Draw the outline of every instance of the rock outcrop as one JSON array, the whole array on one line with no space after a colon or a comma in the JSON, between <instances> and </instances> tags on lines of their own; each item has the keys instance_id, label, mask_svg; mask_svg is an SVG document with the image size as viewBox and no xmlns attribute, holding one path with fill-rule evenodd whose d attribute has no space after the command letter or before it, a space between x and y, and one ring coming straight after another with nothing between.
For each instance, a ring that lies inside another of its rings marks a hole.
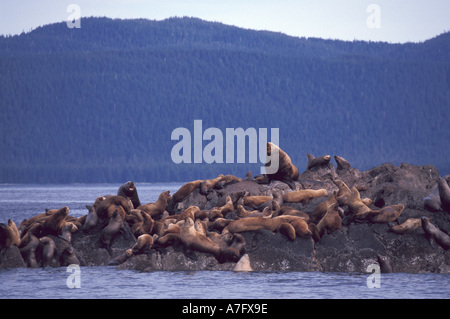
<instances>
[{"instance_id":1,"label":"rock outcrop","mask_svg":"<svg viewBox=\"0 0 450 319\"><path fill-rule=\"evenodd\" d=\"M99 223L91 229L83 230L83 217L74 222L78 230L72 233L70 242L54 234L46 235L55 242L56 250L51 266L64 266L66 261L64 255L71 252L82 266L112 265L120 269L132 269L140 271L179 270L233 270L239 259L245 254L250 268L254 271L304 271L365 272L369 265L379 263L381 258L390 265L391 271L414 273L426 272L439 273L450 273L450 251L438 244L420 225L420 218L425 217L445 235L450 234L450 212L444 210L428 211L424 205L424 200L434 189L439 178L437 169L430 165L420 167L403 163L399 167L388 163L362 172L352 167L342 157L336 157L337 169L331 162L305 170L294 183L297 190L310 189L325 189L329 195L335 194L337 201L327 195L300 202L280 203L281 195L294 191L284 182L274 181L267 185L248 178L243 180L234 179L228 184L221 183L205 192L199 186L189 187L189 192L175 202L168 201L167 210L160 218L153 221L151 234L154 240L153 244L144 251L136 253L131 250L140 234L134 231L136 220L132 221L126 212L122 228L113 238L109 246L105 246L100 239L102 230L107 224L109 215L99 216ZM240 232L241 245L235 246L236 233L230 232L224 240L228 224L233 220L240 219L238 212L239 205L261 219L292 215L274 229L263 228ZM214 255L192 249L187 249L180 237L178 229L188 217L203 223L205 230L196 224L196 230L209 240L220 246L221 256ZM0 268L23 267L27 266L19 248L12 245L2 249ZM269 201L257 208L244 206L244 196L273 196L277 193L277 201ZM307 222L311 235L297 235L293 221L299 218ZM392 206L401 207L392 221L382 222L373 217L388 212ZM416 221L415 227L400 233L394 232L391 228L409 219ZM355 214L350 203L356 196L367 208L363 212ZM335 227L321 227L318 222L328 214L333 214ZM37 264L42 265L42 246L36 249ZM350 193L343 194L337 181L344 183ZM228 199L232 201L232 209L222 210ZM40 233L33 230L33 235L39 238ZM187 208L199 207L187 213ZM24 237L23 227L18 226ZM318 219L312 221L311 216Z\"/></svg>"}]
</instances>

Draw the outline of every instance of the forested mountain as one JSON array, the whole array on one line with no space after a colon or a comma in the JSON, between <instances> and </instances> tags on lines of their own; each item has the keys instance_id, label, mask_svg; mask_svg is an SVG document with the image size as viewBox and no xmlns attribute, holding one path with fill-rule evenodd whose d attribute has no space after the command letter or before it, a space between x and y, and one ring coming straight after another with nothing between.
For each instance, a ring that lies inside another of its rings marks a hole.
<instances>
[{"instance_id":1,"label":"forested mountain","mask_svg":"<svg viewBox=\"0 0 450 319\"><path fill-rule=\"evenodd\" d=\"M171 149L178 142L171 140L172 130L183 126L193 134L194 120L202 120L204 130L210 127L219 128L225 136L226 128L279 128L280 145L290 156L301 172L306 168L306 152L318 156L327 154L344 156L354 167L364 170L385 162L435 165L442 174L450 172L450 32L421 43L393 44L356 41L350 42L289 37L280 33L247 30L192 18L173 18L162 21L136 20L115 20L104 18L82 18L81 29L69 29L64 22L45 26L28 33L10 37L0 37L0 182L120 182L131 180L139 182L180 181L215 177L218 173L230 173L243 177L249 169L258 174L261 164L175 164L171 158Z\"/></svg>"}]
</instances>

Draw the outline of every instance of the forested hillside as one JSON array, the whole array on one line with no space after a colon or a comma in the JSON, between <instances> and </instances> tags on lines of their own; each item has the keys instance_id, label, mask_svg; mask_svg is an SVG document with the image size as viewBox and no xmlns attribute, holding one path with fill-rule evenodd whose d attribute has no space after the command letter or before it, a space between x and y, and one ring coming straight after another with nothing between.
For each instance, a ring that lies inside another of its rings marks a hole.
<instances>
[{"instance_id":1,"label":"forested hillside","mask_svg":"<svg viewBox=\"0 0 450 319\"><path fill-rule=\"evenodd\" d=\"M0 183L43 182L120 182L131 180L139 182L180 181L214 177L220 173L230 173L243 177L248 170L259 173L260 164L174 164L171 158L171 149L178 142L171 140L172 130L183 126L193 132L194 119L203 120L203 130L216 126L225 134L225 128L279 128L281 148L287 152L302 172L306 167L306 152L319 156L327 154L344 156L354 167L364 170L385 162L391 162L397 165L403 162L419 165L433 164L444 174L450 173L450 32L423 43L398 44L339 41L290 37L279 33L246 30L191 18L174 18L161 21L84 18L81 29L69 29L65 23L52 24L18 36L0 38Z\"/></svg>"}]
</instances>

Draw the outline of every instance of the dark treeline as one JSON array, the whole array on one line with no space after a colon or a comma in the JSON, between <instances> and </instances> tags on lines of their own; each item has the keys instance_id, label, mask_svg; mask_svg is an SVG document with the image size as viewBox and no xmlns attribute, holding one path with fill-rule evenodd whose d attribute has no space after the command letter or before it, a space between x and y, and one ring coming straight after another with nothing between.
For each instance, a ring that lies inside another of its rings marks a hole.
<instances>
[{"instance_id":1,"label":"dark treeline","mask_svg":"<svg viewBox=\"0 0 450 319\"><path fill-rule=\"evenodd\" d=\"M214 177L220 173L230 173L242 177L249 169L258 175L260 164L174 164L171 159L171 149L178 141L171 141L171 132L178 127L185 127L193 133L194 119L203 120L203 130L215 126L225 134L225 128L279 128L281 145L301 171L306 167L306 152L319 156L327 154L344 156L355 168L367 169L385 162L406 162L418 165L433 164L443 173L450 173L450 115L450 32L420 44L393 44L296 38L277 33L252 31L190 18L174 18L158 22L145 20L114 20L103 18L84 18L81 29L69 29L64 22L42 27L29 33L11 37L0 37L0 148L0 183L115 182L134 180L139 182L182 181Z\"/></svg>"}]
</instances>

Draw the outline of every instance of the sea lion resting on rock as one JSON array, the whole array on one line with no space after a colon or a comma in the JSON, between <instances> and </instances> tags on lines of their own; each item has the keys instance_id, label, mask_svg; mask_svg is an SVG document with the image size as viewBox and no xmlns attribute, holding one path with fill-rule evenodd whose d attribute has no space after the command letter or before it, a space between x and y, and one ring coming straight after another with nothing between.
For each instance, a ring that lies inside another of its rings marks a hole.
<instances>
[{"instance_id":1,"label":"sea lion resting on rock","mask_svg":"<svg viewBox=\"0 0 450 319\"><path fill-rule=\"evenodd\" d=\"M327 196L328 196L328 191L325 189L314 190L312 189L304 189L306 190L301 190L289 192L282 195L283 202L288 203L297 203L301 202L305 204L307 204L308 203L310 199L318 197Z\"/></svg>"},{"instance_id":2,"label":"sea lion resting on rock","mask_svg":"<svg viewBox=\"0 0 450 319\"><path fill-rule=\"evenodd\" d=\"M307 170L310 170L315 167L325 166L329 163L331 159L330 155L327 155L319 157L315 157L312 155L308 153L307 154L308 161L307 164Z\"/></svg>"},{"instance_id":3,"label":"sea lion resting on rock","mask_svg":"<svg viewBox=\"0 0 450 319\"><path fill-rule=\"evenodd\" d=\"M122 196L126 198L130 198L131 201L135 209L141 205L141 204L136 187L133 181L128 181L128 182L120 186L117 193L118 196Z\"/></svg>"},{"instance_id":4,"label":"sea lion resting on rock","mask_svg":"<svg viewBox=\"0 0 450 319\"><path fill-rule=\"evenodd\" d=\"M97 197L97 198L92 206L95 210L99 218L104 219L106 219L108 214L108 208L109 208L114 205L117 206L121 205L127 215L128 214L129 214L132 208L132 206L131 201L130 201L122 196L112 195L114 196L109 196L107 197L103 196Z\"/></svg>"},{"instance_id":5,"label":"sea lion resting on rock","mask_svg":"<svg viewBox=\"0 0 450 319\"><path fill-rule=\"evenodd\" d=\"M421 218L422 222L422 227L425 232L428 236L436 241L440 246L446 250L450 250L450 236L443 232L431 223L428 218L424 217Z\"/></svg>"},{"instance_id":6,"label":"sea lion resting on rock","mask_svg":"<svg viewBox=\"0 0 450 319\"><path fill-rule=\"evenodd\" d=\"M297 236L304 237L312 236L305 219L301 218L301 217L285 215L281 215L273 218L261 217L248 217L232 221L228 226L223 229L222 233L237 233L262 229L269 230L273 232L279 231L287 236L293 241Z\"/></svg>"},{"instance_id":7,"label":"sea lion resting on rock","mask_svg":"<svg viewBox=\"0 0 450 319\"><path fill-rule=\"evenodd\" d=\"M0 224L0 251L6 248L8 248L12 245L19 246L20 244L20 234L18 229L15 223L10 219L9 219L7 225L3 223Z\"/></svg>"},{"instance_id":8,"label":"sea lion resting on rock","mask_svg":"<svg viewBox=\"0 0 450 319\"><path fill-rule=\"evenodd\" d=\"M39 239L42 247L42 267L46 267L50 265L56 253L56 245L53 239L49 237L46 236Z\"/></svg>"},{"instance_id":9,"label":"sea lion resting on rock","mask_svg":"<svg viewBox=\"0 0 450 319\"><path fill-rule=\"evenodd\" d=\"M405 234L409 233L422 226L422 222L420 218L409 218L401 224L399 225L391 226L390 231L395 233L398 234Z\"/></svg>"},{"instance_id":10,"label":"sea lion resting on rock","mask_svg":"<svg viewBox=\"0 0 450 319\"><path fill-rule=\"evenodd\" d=\"M438 181L439 196L440 196L441 203L443 210L444 210L450 213L450 188L445 178L440 177Z\"/></svg>"},{"instance_id":11,"label":"sea lion resting on rock","mask_svg":"<svg viewBox=\"0 0 450 319\"><path fill-rule=\"evenodd\" d=\"M325 232L330 233L342 227L342 215L339 211L339 203L335 203L329 205L325 214L320 220L317 224L311 223L310 222L309 227L312 232L313 238L316 242L320 240L323 236Z\"/></svg>"},{"instance_id":12,"label":"sea lion resting on rock","mask_svg":"<svg viewBox=\"0 0 450 319\"><path fill-rule=\"evenodd\" d=\"M257 180L258 183L264 183L269 184L273 180L278 180L288 184L291 189L295 191L296 187L294 182L299 178L299 172L296 166L292 164L290 157L280 148L276 145L270 142L267 143L266 152L267 156L269 157L278 153L278 170L274 173L265 173L262 180ZM265 165L266 167L270 167L272 163L269 161Z\"/></svg>"},{"instance_id":13,"label":"sea lion resting on rock","mask_svg":"<svg viewBox=\"0 0 450 319\"><path fill-rule=\"evenodd\" d=\"M156 202L143 205L139 206L137 209L141 210L145 212L150 215L153 219L160 217L164 212L167 206L168 201L170 197L170 191L163 191L159 196L157 201Z\"/></svg>"},{"instance_id":14,"label":"sea lion resting on rock","mask_svg":"<svg viewBox=\"0 0 450 319\"><path fill-rule=\"evenodd\" d=\"M123 220L118 211L117 209L113 214L109 221L107 226L101 231L100 241L103 246L109 247L113 239L116 235L123 227Z\"/></svg>"},{"instance_id":15,"label":"sea lion resting on rock","mask_svg":"<svg viewBox=\"0 0 450 319\"><path fill-rule=\"evenodd\" d=\"M168 201L168 203L167 208L169 212L173 212L177 204L182 201L196 189L199 188L203 181L204 180L196 180L187 183L180 187L177 192L176 191Z\"/></svg>"}]
</instances>

